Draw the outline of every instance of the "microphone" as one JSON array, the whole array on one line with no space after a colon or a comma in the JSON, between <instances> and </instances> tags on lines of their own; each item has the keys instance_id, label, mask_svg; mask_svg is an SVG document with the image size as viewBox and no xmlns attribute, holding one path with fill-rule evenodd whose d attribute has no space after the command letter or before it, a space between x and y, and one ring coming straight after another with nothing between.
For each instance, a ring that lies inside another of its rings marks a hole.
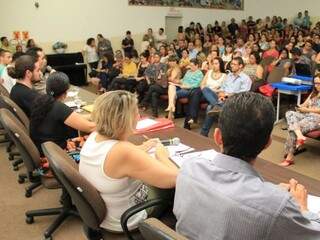
<instances>
[{"instance_id":1,"label":"microphone","mask_svg":"<svg viewBox=\"0 0 320 240\"><path fill-rule=\"evenodd\" d=\"M179 145L181 141L180 142L180 138L174 137L176 138L173 138L161 140L161 143L165 146L175 145L175 146Z\"/></svg>"}]
</instances>

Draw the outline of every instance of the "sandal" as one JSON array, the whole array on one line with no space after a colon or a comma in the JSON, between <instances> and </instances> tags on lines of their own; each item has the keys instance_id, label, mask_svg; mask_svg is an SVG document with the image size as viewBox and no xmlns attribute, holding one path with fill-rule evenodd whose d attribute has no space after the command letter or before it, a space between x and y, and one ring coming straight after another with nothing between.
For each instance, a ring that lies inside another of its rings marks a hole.
<instances>
[{"instance_id":1,"label":"sandal","mask_svg":"<svg viewBox=\"0 0 320 240\"><path fill-rule=\"evenodd\" d=\"M306 140L304 139L297 139L296 144L296 148L298 148L303 145L304 145Z\"/></svg>"},{"instance_id":2,"label":"sandal","mask_svg":"<svg viewBox=\"0 0 320 240\"><path fill-rule=\"evenodd\" d=\"M280 166L287 167L294 164L294 160L288 160L284 159L279 165Z\"/></svg>"}]
</instances>

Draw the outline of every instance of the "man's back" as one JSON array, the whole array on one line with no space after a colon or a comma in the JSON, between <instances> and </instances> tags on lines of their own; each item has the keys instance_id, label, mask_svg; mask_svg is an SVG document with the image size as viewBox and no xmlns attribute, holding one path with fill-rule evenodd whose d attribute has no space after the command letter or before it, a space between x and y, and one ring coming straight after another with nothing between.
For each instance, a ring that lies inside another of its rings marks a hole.
<instances>
[{"instance_id":1,"label":"man's back","mask_svg":"<svg viewBox=\"0 0 320 240\"><path fill-rule=\"evenodd\" d=\"M13 87L10 93L10 97L25 113L29 118L31 114L32 105L34 100L38 94L37 92L24 85L20 83L16 83Z\"/></svg>"},{"instance_id":2,"label":"man's back","mask_svg":"<svg viewBox=\"0 0 320 240\"><path fill-rule=\"evenodd\" d=\"M178 232L190 239L218 239L273 240L288 239L292 240L299 239L320 239L320 224L310 221L302 216L298 206L288 192L273 184L264 181L253 168L250 164L239 159L230 157L221 153L211 159L200 159L187 162L183 165L179 174L177 181L174 211L178 221L176 226Z\"/></svg>"}]
</instances>

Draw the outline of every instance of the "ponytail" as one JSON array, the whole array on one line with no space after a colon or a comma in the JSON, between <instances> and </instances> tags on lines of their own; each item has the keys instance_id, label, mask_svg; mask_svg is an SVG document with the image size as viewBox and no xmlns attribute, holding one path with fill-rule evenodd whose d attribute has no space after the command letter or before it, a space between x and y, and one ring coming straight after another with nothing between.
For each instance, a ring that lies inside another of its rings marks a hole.
<instances>
[{"instance_id":1,"label":"ponytail","mask_svg":"<svg viewBox=\"0 0 320 240\"><path fill-rule=\"evenodd\" d=\"M45 94L44 95L40 95L36 97L33 103L31 112L30 121L30 129L37 129L42 123L46 117L53 107L55 101L56 101L52 96Z\"/></svg>"}]
</instances>

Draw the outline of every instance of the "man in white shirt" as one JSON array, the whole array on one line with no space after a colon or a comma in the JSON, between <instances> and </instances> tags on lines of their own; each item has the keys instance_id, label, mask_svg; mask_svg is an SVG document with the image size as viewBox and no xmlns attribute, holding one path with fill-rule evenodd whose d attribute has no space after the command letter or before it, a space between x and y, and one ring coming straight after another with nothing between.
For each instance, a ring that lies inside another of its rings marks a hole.
<instances>
[{"instance_id":1,"label":"man in white shirt","mask_svg":"<svg viewBox=\"0 0 320 240\"><path fill-rule=\"evenodd\" d=\"M167 41L167 37L164 33L164 29L162 28L160 28L158 32L158 34L156 34L155 39L156 44L156 48L159 49L161 45L165 44Z\"/></svg>"},{"instance_id":2,"label":"man in white shirt","mask_svg":"<svg viewBox=\"0 0 320 240\"><path fill-rule=\"evenodd\" d=\"M3 50L0 54L1 54L1 63L3 68L0 74L0 82L7 90L10 94L12 88L15 84L16 83L15 79L13 79L8 75L7 68L11 66L10 65L12 61L12 54L11 52L7 50Z\"/></svg>"}]
</instances>

